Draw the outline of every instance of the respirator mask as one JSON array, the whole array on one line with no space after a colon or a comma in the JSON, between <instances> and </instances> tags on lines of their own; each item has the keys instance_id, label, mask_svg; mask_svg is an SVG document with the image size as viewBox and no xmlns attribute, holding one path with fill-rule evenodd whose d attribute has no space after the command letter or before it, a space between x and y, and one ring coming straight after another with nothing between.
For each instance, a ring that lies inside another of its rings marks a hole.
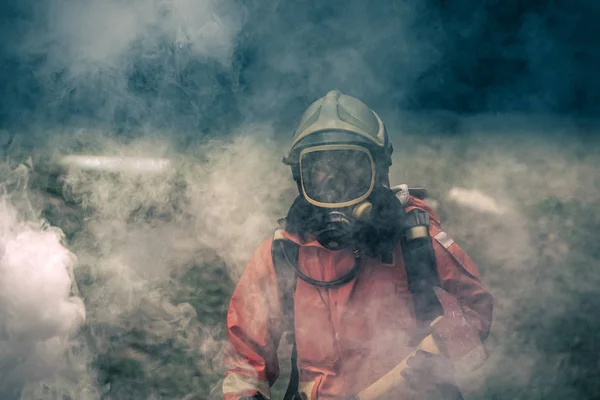
<instances>
[{"instance_id":1,"label":"respirator mask","mask_svg":"<svg viewBox=\"0 0 600 400\"><path fill-rule=\"evenodd\" d=\"M331 250L338 250L351 246L361 228L370 218L373 206L368 199L375 187L376 174L375 164L372 156L368 150L361 146L337 144L317 146L304 149L299 155L300 169L300 181L302 194L307 202L318 208L319 212L319 226L315 233L317 241L324 247Z\"/></svg>"}]
</instances>

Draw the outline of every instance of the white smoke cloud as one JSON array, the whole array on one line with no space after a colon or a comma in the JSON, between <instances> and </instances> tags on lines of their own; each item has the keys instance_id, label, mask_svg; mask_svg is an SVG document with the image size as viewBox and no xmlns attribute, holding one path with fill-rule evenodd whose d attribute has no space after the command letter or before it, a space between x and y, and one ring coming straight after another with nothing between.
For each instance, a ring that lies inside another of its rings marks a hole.
<instances>
[{"instance_id":1,"label":"white smoke cloud","mask_svg":"<svg viewBox=\"0 0 600 400\"><path fill-rule=\"evenodd\" d=\"M86 318L86 311L82 300L78 297L72 271L76 261L74 254L64 246L62 231L44 224L38 220L27 220L11 203L11 198L6 192L8 180L2 186L4 194L0 196L0 367L1 374L0 385L1 390L27 383L33 380L50 377L66 365L66 353L71 345L69 339L78 332ZM21 179L26 179L26 170L22 169L16 173Z\"/></svg>"},{"instance_id":2,"label":"white smoke cloud","mask_svg":"<svg viewBox=\"0 0 600 400\"><path fill-rule=\"evenodd\" d=\"M233 268L233 276L238 277L255 248L273 232L277 226L277 219L285 216L287 212L285 201L290 202L296 192L289 169L281 163L282 150L271 136L270 127L248 127L230 141L217 141L202 149L206 161L197 166L190 177L190 206L196 215L196 233L199 241L206 246L216 250L220 257Z\"/></svg>"},{"instance_id":3,"label":"white smoke cloud","mask_svg":"<svg viewBox=\"0 0 600 400\"><path fill-rule=\"evenodd\" d=\"M127 61L126 56L133 46L139 45L148 50L157 49L165 36L173 43L179 46L190 46L195 54L226 64L230 61L235 37L243 23L243 10L230 0L225 1L203 0L199 1L187 0L136 0L132 1L114 0L51 0L42 6L40 12L47 11L39 20L46 23L28 30L24 50L35 53L48 54L52 62L68 68L74 76L87 72L98 72L103 69L122 68Z\"/></svg>"},{"instance_id":4,"label":"white smoke cloud","mask_svg":"<svg viewBox=\"0 0 600 400\"><path fill-rule=\"evenodd\" d=\"M80 278L80 290L86 301L88 332L93 339L86 340L80 352L62 365L77 371L78 387L68 382L68 374L58 371L48 376L27 375L31 380L23 393L25 399L63 394L76 398L83 396L94 399L99 397L97 358L108 355L115 359L138 360L148 374L169 375L158 368L157 354L137 350L130 336L132 330L144 332L143 346L163 346L173 340L175 349L184 349L203 372L221 370L222 325L213 326L184 299L177 300L177 294L187 283L185 277L189 271L196 270L210 281L216 272L207 267L214 259L223 264L222 276L238 277L255 247L272 233L279 217L285 216L287 205L296 193L289 171L281 162L282 151L269 126L248 126L229 139L216 139L180 153L157 136L134 140L124 140L96 131L52 136L51 145L34 154L34 161L43 160L61 171L62 193L69 200L78 204L76 212L86 214L83 224L69 244L78 259L74 274ZM199 311L212 309L204 301L214 304L213 283L206 287L201 282L200 286L187 289L200 296L206 292L206 300L195 300ZM139 167L139 160L162 160L171 167L149 172ZM72 151L83 147L90 149L94 157ZM78 161L110 161L104 170L96 163ZM62 221L70 215L66 208L60 208ZM43 387L52 386L51 392L45 394ZM54 149L53 154L47 155L48 148ZM72 347L76 342L64 343Z\"/></svg>"},{"instance_id":5,"label":"white smoke cloud","mask_svg":"<svg viewBox=\"0 0 600 400\"><path fill-rule=\"evenodd\" d=\"M460 205L474 209L482 212L494 214L502 214L506 211L492 198L477 190L454 187L448 192L448 197Z\"/></svg>"}]
</instances>

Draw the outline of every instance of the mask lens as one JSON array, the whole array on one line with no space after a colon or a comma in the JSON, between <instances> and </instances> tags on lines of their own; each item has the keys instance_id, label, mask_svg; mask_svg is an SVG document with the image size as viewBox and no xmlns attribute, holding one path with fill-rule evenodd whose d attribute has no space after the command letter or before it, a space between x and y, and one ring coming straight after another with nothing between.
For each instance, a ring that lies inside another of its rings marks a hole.
<instances>
[{"instance_id":1,"label":"mask lens","mask_svg":"<svg viewBox=\"0 0 600 400\"><path fill-rule=\"evenodd\" d=\"M374 176L372 162L369 154L364 151L347 149L339 150L329 150L310 151L301 156L301 180L308 201L327 204L332 206L356 201L369 192L372 186Z\"/></svg>"}]
</instances>

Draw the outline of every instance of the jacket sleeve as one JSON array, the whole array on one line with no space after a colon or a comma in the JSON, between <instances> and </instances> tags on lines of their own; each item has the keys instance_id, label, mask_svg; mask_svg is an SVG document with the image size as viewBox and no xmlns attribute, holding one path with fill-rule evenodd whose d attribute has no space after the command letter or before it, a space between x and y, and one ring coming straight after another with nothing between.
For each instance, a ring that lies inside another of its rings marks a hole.
<instances>
[{"instance_id":1,"label":"jacket sleeve","mask_svg":"<svg viewBox=\"0 0 600 400\"><path fill-rule=\"evenodd\" d=\"M278 377L279 371L277 356L277 349L282 333L280 321L280 307L276 277L271 256L272 239L268 239L257 249L248 263L237 285L230 302L227 315L228 346L225 355L225 361L228 368L223 383L224 400L235 400L260 394L266 398L270 398L270 388Z\"/></svg>"},{"instance_id":2,"label":"jacket sleeve","mask_svg":"<svg viewBox=\"0 0 600 400\"><path fill-rule=\"evenodd\" d=\"M430 229L433 240L433 245L437 260L438 271L442 288L456 297L463 309L464 316L469 324L479 331L482 340L488 336L491 327L494 302L491 294L485 289L480 280L479 273L476 265L463 249L457 244L453 240L437 223L432 222Z\"/></svg>"}]
</instances>

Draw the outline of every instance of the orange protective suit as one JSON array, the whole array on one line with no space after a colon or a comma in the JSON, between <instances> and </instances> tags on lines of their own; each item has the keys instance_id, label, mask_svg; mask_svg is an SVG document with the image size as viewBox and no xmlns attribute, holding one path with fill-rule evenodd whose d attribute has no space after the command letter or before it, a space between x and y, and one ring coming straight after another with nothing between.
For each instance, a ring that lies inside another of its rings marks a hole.
<instances>
[{"instance_id":1,"label":"orange protective suit","mask_svg":"<svg viewBox=\"0 0 600 400\"><path fill-rule=\"evenodd\" d=\"M388 372L412 351L411 340L418 329L402 255L402 249L399 245L395 247L393 264L382 264L379 259L363 257L361 271L353 281L336 289L321 289L298 279L294 300L295 314L295 330L300 378L300 391L309 399L330 399L357 393ZM235 400L260 393L267 398L271 395L269 389L278 377L279 370L276 352L282 333L282 321L276 276L271 255L272 239L268 239L258 247L248 264L233 294L227 316L227 325L230 348L225 359L229 366L223 385L225 400ZM433 240L439 275L442 287L457 298L462 306L466 320L486 338L492 321L493 298L480 283L476 265L462 249L446 235L443 241ZM315 279L327 281L338 278L349 271L355 258L350 250L329 251L315 241L301 243L295 236L283 235L301 245L298 260L299 270ZM406 207L407 212L418 207L430 213L430 233L432 237L442 233L438 216L421 200L411 197Z\"/></svg>"}]
</instances>

